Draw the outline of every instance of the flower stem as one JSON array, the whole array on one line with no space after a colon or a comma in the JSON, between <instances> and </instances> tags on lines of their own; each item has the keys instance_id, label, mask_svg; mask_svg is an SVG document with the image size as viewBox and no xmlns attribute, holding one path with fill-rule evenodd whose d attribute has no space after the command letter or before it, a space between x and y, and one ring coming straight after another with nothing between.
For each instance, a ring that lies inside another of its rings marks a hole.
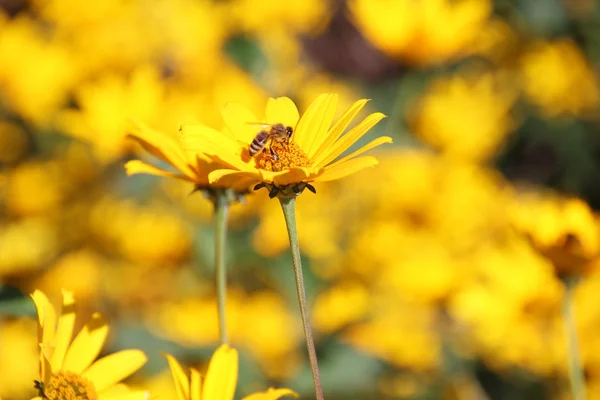
<instances>
[{"instance_id":1,"label":"flower stem","mask_svg":"<svg viewBox=\"0 0 600 400\"><path fill-rule=\"evenodd\" d=\"M580 357L575 318L574 311L574 291L577 284L577 280L572 278L570 279L565 279L565 291L563 301L563 317L566 340L568 363L569 377L572 395L573 400L586 400L585 377L584 372Z\"/></svg>"},{"instance_id":2,"label":"flower stem","mask_svg":"<svg viewBox=\"0 0 600 400\"><path fill-rule=\"evenodd\" d=\"M312 372L314 386L317 400L324 400L320 377L317 357L310 322L309 313L304 284L299 244L296 226L295 207L295 198L283 198L279 198L281 204L287 228L292 254L293 267L296 285L297 294L307 349Z\"/></svg>"},{"instance_id":3,"label":"flower stem","mask_svg":"<svg viewBox=\"0 0 600 400\"><path fill-rule=\"evenodd\" d=\"M221 344L226 344L229 340L227 331L226 314L227 279L225 261L225 246L227 230L227 223L229 207L229 201L226 193L220 191L214 195L213 201L215 209L214 220L214 253L216 290L218 314L219 326L219 334Z\"/></svg>"}]
</instances>

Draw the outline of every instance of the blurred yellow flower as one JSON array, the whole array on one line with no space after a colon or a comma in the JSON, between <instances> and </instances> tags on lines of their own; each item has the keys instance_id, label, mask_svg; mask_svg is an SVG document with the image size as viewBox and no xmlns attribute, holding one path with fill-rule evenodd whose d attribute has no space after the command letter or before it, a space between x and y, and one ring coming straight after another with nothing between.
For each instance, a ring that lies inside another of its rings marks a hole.
<instances>
[{"instance_id":1,"label":"blurred yellow flower","mask_svg":"<svg viewBox=\"0 0 600 400\"><path fill-rule=\"evenodd\" d=\"M551 195L543 197L529 193L517 197L511 217L516 228L528 238L536 249L553 263L559 274L582 274L600 254L600 234L598 220L590 208L582 199L562 199Z\"/></svg>"},{"instance_id":2,"label":"blurred yellow flower","mask_svg":"<svg viewBox=\"0 0 600 400\"><path fill-rule=\"evenodd\" d=\"M223 10L230 18L230 29L235 32L251 33L256 34L273 33L277 34L289 31L293 33L314 33L315 29L327 22L329 15L329 3L316 0L290 0L286 2L275 0L265 0L257 3L252 0L230 0L224 4Z\"/></svg>"},{"instance_id":3,"label":"blurred yellow flower","mask_svg":"<svg viewBox=\"0 0 600 400\"><path fill-rule=\"evenodd\" d=\"M36 376L39 359L38 352L38 347L36 344L36 322L30 318L21 318L12 320L2 316L0 319L0 398L13 399L21 399L30 398L34 393L32 382L32 378Z\"/></svg>"},{"instance_id":4,"label":"blurred yellow flower","mask_svg":"<svg viewBox=\"0 0 600 400\"><path fill-rule=\"evenodd\" d=\"M61 249L61 243L59 239L57 229L49 220L40 218L26 218L0 227L0 277L13 276L29 273L40 270L49 262L54 258Z\"/></svg>"},{"instance_id":5,"label":"blurred yellow flower","mask_svg":"<svg viewBox=\"0 0 600 400\"><path fill-rule=\"evenodd\" d=\"M295 325L296 319L279 295L266 291L259 292L249 295L231 288L228 292L227 313L231 340L242 345L252 353L264 371L271 377L289 377L296 367L295 354L300 337ZM185 346L207 346L218 342L218 320L214 296L194 297L167 301L146 311L148 324L155 327L156 334L178 342ZM254 326L251 331L248 326Z\"/></svg>"},{"instance_id":6,"label":"blurred yellow flower","mask_svg":"<svg viewBox=\"0 0 600 400\"><path fill-rule=\"evenodd\" d=\"M70 90L78 78L79 70L71 61L70 54L62 44L48 39L45 33L33 19L23 16L2 23L4 10L0 10L0 28L2 32L0 39L0 84L1 89L0 100L22 116L27 120L37 124L49 123L51 118L66 101Z\"/></svg>"},{"instance_id":7,"label":"blurred yellow flower","mask_svg":"<svg viewBox=\"0 0 600 400\"><path fill-rule=\"evenodd\" d=\"M104 198L91 207L89 218L89 228L96 238L99 244L104 246L108 251L118 254L133 262L154 266L167 267L180 265L191 257L192 243L191 227L179 216L172 211L163 206L158 205L140 206L131 201L120 201L116 199Z\"/></svg>"},{"instance_id":8,"label":"blurred yellow flower","mask_svg":"<svg viewBox=\"0 0 600 400\"><path fill-rule=\"evenodd\" d=\"M238 370L238 354L236 350L226 345L221 345L212 356L206 375L203 380L198 370L191 368L189 377L178 362L173 356L166 354L167 359L174 378L178 400L233 400L237 384ZM257 393L244 397L244 400L276 400L285 396L289 396L298 397L296 393L289 389L276 389L270 388L267 392Z\"/></svg>"},{"instance_id":9,"label":"blurred yellow flower","mask_svg":"<svg viewBox=\"0 0 600 400\"><path fill-rule=\"evenodd\" d=\"M164 86L157 68L153 66L141 66L136 69L128 79L116 74L109 74L96 81L86 83L78 87L75 96L80 106L78 110L65 110L59 117L59 124L68 134L91 143L98 158L103 161L111 161L129 152L132 144L126 140L126 133L132 119L153 122L157 119L161 112L164 95Z\"/></svg>"},{"instance_id":10,"label":"blurred yellow flower","mask_svg":"<svg viewBox=\"0 0 600 400\"><path fill-rule=\"evenodd\" d=\"M437 80L430 87L415 107L411 109L408 118L412 128L420 138L449 156L460 160L483 161L492 157L509 132L513 129L515 124L509 112L516 99L517 91L507 78L489 73L475 75L463 74Z\"/></svg>"},{"instance_id":11,"label":"blurred yellow flower","mask_svg":"<svg viewBox=\"0 0 600 400\"><path fill-rule=\"evenodd\" d=\"M321 94L309 107L301 119L294 103L288 97L270 98L266 108L266 119L259 119L251 112L241 105L230 103L223 108L223 117L228 130L220 131L201 125L183 125L182 136L187 149L203 153L224 167L209 174L209 183L240 182L257 182L269 185L270 196L274 197L279 192L291 196L300 192L312 182L336 180L367 167L377 165L377 160L372 156L355 157L372 148L391 141L390 137L380 137L351 154L333 163L332 162L343 153L385 116L380 113L373 113L342 137L343 132L368 100L359 100L331 127L336 110L338 96L334 94ZM288 134L293 131L292 140L272 141L270 145L270 151L259 151L255 157L250 156L249 147L258 132L251 124L261 122L271 124L282 124Z\"/></svg>"},{"instance_id":12,"label":"blurred yellow flower","mask_svg":"<svg viewBox=\"0 0 600 400\"><path fill-rule=\"evenodd\" d=\"M418 65L431 65L465 56L473 51L472 45L483 29L492 11L491 0L428 0L424 1L404 0L351 0L348 5L355 25L370 42L393 57Z\"/></svg>"},{"instance_id":13,"label":"blurred yellow flower","mask_svg":"<svg viewBox=\"0 0 600 400\"><path fill-rule=\"evenodd\" d=\"M339 282L327 290L321 293L314 303L312 314L313 324L317 330L326 333L331 333L342 328L348 323L355 322L366 315L368 311L368 298L369 294L365 286L357 282Z\"/></svg>"},{"instance_id":14,"label":"blurred yellow flower","mask_svg":"<svg viewBox=\"0 0 600 400\"><path fill-rule=\"evenodd\" d=\"M522 87L531 102L540 107L543 113L551 117L565 115L584 116L598 110L600 103L600 91L594 71L586 57L573 41L569 39L563 39L552 42L536 42L522 58L521 63Z\"/></svg>"},{"instance_id":15,"label":"blurred yellow flower","mask_svg":"<svg viewBox=\"0 0 600 400\"><path fill-rule=\"evenodd\" d=\"M119 382L138 370L146 361L146 356L139 350L123 350L95 361L108 335L108 326L102 317L96 312L71 342L76 318L74 296L68 291L62 291L62 300L60 304L55 304L42 292L36 290L32 295L38 315L38 340L40 347L39 361L40 365L40 381L36 381L36 387L39 391L37 399L59 400L66 398L79 398L93 400L99 397L105 399L117 399L146 400L149 394L144 391L131 391Z\"/></svg>"}]
</instances>

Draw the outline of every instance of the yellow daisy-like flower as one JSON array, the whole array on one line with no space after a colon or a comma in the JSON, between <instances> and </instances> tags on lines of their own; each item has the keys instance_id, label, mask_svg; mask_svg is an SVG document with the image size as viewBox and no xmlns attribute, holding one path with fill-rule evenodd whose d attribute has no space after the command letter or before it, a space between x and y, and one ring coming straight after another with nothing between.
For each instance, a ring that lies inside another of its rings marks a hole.
<instances>
[{"instance_id":1,"label":"yellow daisy-like flower","mask_svg":"<svg viewBox=\"0 0 600 400\"><path fill-rule=\"evenodd\" d=\"M145 174L174 178L192 183L199 188L207 188L211 186L217 188L245 189L250 185L249 180L240 179L229 182L223 181L209 184L209 173L221 166L200 153L190 153L185 150L179 136L153 130L143 124L137 123L135 128L129 133L130 137L136 141L146 150L166 163L174 167L178 172L169 171L157 167L140 160L134 160L127 162L125 166L128 175Z\"/></svg>"},{"instance_id":2,"label":"yellow daisy-like flower","mask_svg":"<svg viewBox=\"0 0 600 400\"><path fill-rule=\"evenodd\" d=\"M104 319L96 312L72 341L76 316L74 299L72 293L62 290L62 304L53 304L43 292L36 290L32 295L38 314L38 338L40 345L40 380L34 383L39 392L36 400L46 399L51 400L76 399L89 400L140 400L149 398L146 391L131 391L119 382L137 371L148 360L142 351L133 349L120 351L96 360L106 339L109 329Z\"/></svg>"},{"instance_id":3,"label":"yellow daisy-like flower","mask_svg":"<svg viewBox=\"0 0 600 400\"><path fill-rule=\"evenodd\" d=\"M233 400L236 388L238 372L238 354L236 350L226 345L221 345L212 356L204 381L198 370L191 368L189 377L175 358L169 354L165 354L174 378L178 400ZM288 396L299 397L296 393L289 389L275 389L271 388L267 391L246 396L243 400L276 400L284 396Z\"/></svg>"},{"instance_id":4,"label":"yellow daisy-like flower","mask_svg":"<svg viewBox=\"0 0 600 400\"><path fill-rule=\"evenodd\" d=\"M334 125L338 94L321 94L312 103L301 118L295 104L288 97L272 98L268 100L264 119L260 119L243 106L231 103L226 105L221 112L227 129L220 131L200 124L185 125L181 128L183 141L187 149L204 154L212 160L221 164L222 168L209 173L209 184L246 184L249 180L269 189L271 198L278 195L292 198L306 188L315 191L309 183L336 180L378 163L374 157L368 156L356 157L366 151L382 144L393 142L390 137L380 137L352 153L334 162L340 156L385 116L381 113L372 113L343 136L344 131L369 100L363 99L355 102ZM267 140L264 147L252 157L249 150L261 129L257 124L263 124L266 132L272 132L276 124L283 127L293 136L277 140Z\"/></svg>"},{"instance_id":5,"label":"yellow daisy-like flower","mask_svg":"<svg viewBox=\"0 0 600 400\"><path fill-rule=\"evenodd\" d=\"M579 199L569 199L557 198L553 196L541 197L531 194L525 194L518 198L511 215L514 226L527 237L535 248L552 262L560 276L573 275L579 275L596 266L591 262L598 259L600 255L600 231L597 218L587 203Z\"/></svg>"}]
</instances>

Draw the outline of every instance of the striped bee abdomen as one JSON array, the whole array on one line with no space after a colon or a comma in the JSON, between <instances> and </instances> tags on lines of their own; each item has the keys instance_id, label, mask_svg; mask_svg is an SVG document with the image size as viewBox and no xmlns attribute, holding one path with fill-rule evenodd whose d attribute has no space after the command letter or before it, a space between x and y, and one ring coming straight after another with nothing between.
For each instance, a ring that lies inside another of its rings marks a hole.
<instances>
[{"instance_id":1,"label":"striped bee abdomen","mask_svg":"<svg viewBox=\"0 0 600 400\"><path fill-rule=\"evenodd\" d=\"M252 158L253 157L265 147L267 140L268 142L269 135L267 131L265 130L261 130L255 137L251 143L249 147L249 154Z\"/></svg>"}]
</instances>

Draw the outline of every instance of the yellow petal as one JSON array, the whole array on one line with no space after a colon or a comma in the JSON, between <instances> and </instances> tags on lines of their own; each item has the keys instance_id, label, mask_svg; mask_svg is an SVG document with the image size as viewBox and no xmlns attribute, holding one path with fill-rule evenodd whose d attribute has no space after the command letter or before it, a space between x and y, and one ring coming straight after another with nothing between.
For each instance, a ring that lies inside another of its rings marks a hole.
<instances>
[{"instance_id":1,"label":"yellow petal","mask_svg":"<svg viewBox=\"0 0 600 400\"><path fill-rule=\"evenodd\" d=\"M358 171L365 168L377 165L378 163L377 159L368 155L363 157L355 158L338 165L332 168L325 168L325 172L321 175L315 178L316 182L329 181L339 179L349 175Z\"/></svg>"},{"instance_id":2,"label":"yellow petal","mask_svg":"<svg viewBox=\"0 0 600 400\"><path fill-rule=\"evenodd\" d=\"M63 303L60 318L59 316L54 343L55 347L51 357L51 362L52 370L56 371L61 370L66 353L72 338L76 314L75 313L75 303L73 293L65 290L62 290Z\"/></svg>"},{"instance_id":3,"label":"yellow petal","mask_svg":"<svg viewBox=\"0 0 600 400\"><path fill-rule=\"evenodd\" d=\"M248 186L250 186L251 182L256 182L261 180L261 174L257 171L249 172L245 172L228 169L221 169L213 171L209 174L209 182L212 184L216 184L224 186L233 187L240 187L241 182L249 182Z\"/></svg>"},{"instance_id":4,"label":"yellow petal","mask_svg":"<svg viewBox=\"0 0 600 400\"><path fill-rule=\"evenodd\" d=\"M359 155L369 150L382 144L393 143L392 138L385 136L377 138L354 152L346 156L332 164L328 165L327 169L328 168L332 168L349 160L354 158Z\"/></svg>"},{"instance_id":5,"label":"yellow petal","mask_svg":"<svg viewBox=\"0 0 600 400\"><path fill-rule=\"evenodd\" d=\"M191 370L190 385L191 400L202 400L202 379L200 374L197 370L192 368Z\"/></svg>"},{"instance_id":6,"label":"yellow petal","mask_svg":"<svg viewBox=\"0 0 600 400\"><path fill-rule=\"evenodd\" d=\"M98 313L94 313L92 317L79 333L69 348L65 357L63 365L63 369L80 374L88 367L89 367L99 354L107 336L109 328L105 320Z\"/></svg>"},{"instance_id":7,"label":"yellow petal","mask_svg":"<svg viewBox=\"0 0 600 400\"><path fill-rule=\"evenodd\" d=\"M167 358L167 360L172 373L175 384L177 395L179 400L190 400L190 386L188 378L183 369L176 359L172 355L165 353L162 354Z\"/></svg>"},{"instance_id":8,"label":"yellow petal","mask_svg":"<svg viewBox=\"0 0 600 400\"><path fill-rule=\"evenodd\" d=\"M52 374L52 369L51 364L44 348L46 346L42 344L40 346L40 376L42 381L44 385L48 385Z\"/></svg>"},{"instance_id":9,"label":"yellow petal","mask_svg":"<svg viewBox=\"0 0 600 400\"><path fill-rule=\"evenodd\" d=\"M40 344L50 343L53 342L56 329L57 316L55 308L45 294L39 290L35 290L31 296L34 302L38 316L38 340Z\"/></svg>"},{"instance_id":10,"label":"yellow petal","mask_svg":"<svg viewBox=\"0 0 600 400\"><path fill-rule=\"evenodd\" d=\"M277 98L269 98L266 107L266 121L271 124L278 123L295 128L299 119L299 113L297 108L293 101L286 97L281 97Z\"/></svg>"},{"instance_id":11,"label":"yellow petal","mask_svg":"<svg viewBox=\"0 0 600 400\"><path fill-rule=\"evenodd\" d=\"M191 175L191 171L188 165L186 154L176 135L169 135L161 132L155 131L140 123L134 122L136 126L128 135L137 142L149 152L187 175Z\"/></svg>"},{"instance_id":12,"label":"yellow petal","mask_svg":"<svg viewBox=\"0 0 600 400\"><path fill-rule=\"evenodd\" d=\"M257 393L245 397L241 400L276 400L284 396L291 396L295 398L299 398L299 395L293 391L289 389L281 388L283 389L276 389L270 388L267 392Z\"/></svg>"},{"instance_id":13,"label":"yellow petal","mask_svg":"<svg viewBox=\"0 0 600 400\"><path fill-rule=\"evenodd\" d=\"M172 172L166 171L151 165L139 160L133 160L126 163L125 167L127 175L144 174L148 174L157 176L168 177L187 181L192 182L192 179L184 175ZM197 180L193 181L197 183L202 183Z\"/></svg>"},{"instance_id":14,"label":"yellow petal","mask_svg":"<svg viewBox=\"0 0 600 400\"><path fill-rule=\"evenodd\" d=\"M367 117L337 141L328 149L324 150L320 157L313 160L313 166L324 166L333 161L351 146L372 128L376 124L386 116L381 113L373 113Z\"/></svg>"},{"instance_id":15,"label":"yellow petal","mask_svg":"<svg viewBox=\"0 0 600 400\"><path fill-rule=\"evenodd\" d=\"M326 93L318 96L310 105L298 123L293 138L294 142L299 145L302 150L310 157L314 152L313 145L318 137L325 136L334 118L338 99L337 94L330 94Z\"/></svg>"},{"instance_id":16,"label":"yellow petal","mask_svg":"<svg viewBox=\"0 0 600 400\"><path fill-rule=\"evenodd\" d=\"M149 392L136 390L137 391L130 391L126 393L112 394L105 394L101 393L97 396L99 400L148 400L150 395L149 396Z\"/></svg>"},{"instance_id":17,"label":"yellow petal","mask_svg":"<svg viewBox=\"0 0 600 400\"><path fill-rule=\"evenodd\" d=\"M342 116L329 131L327 135L323 136L323 140L319 144L315 143L315 153L309 156L312 159L317 159L322 153L326 149L333 145L346 129L351 122L367 103L370 99L362 99L355 102Z\"/></svg>"},{"instance_id":18,"label":"yellow petal","mask_svg":"<svg viewBox=\"0 0 600 400\"><path fill-rule=\"evenodd\" d=\"M142 367L146 363L147 359L146 355L141 350L131 349L117 352L104 357L93 363L82 375L92 381L97 391L101 391L121 381L131 375Z\"/></svg>"},{"instance_id":19,"label":"yellow petal","mask_svg":"<svg viewBox=\"0 0 600 400\"><path fill-rule=\"evenodd\" d=\"M233 169L242 170L252 170L253 168L241 159L242 148L240 143L221 132L212 128L202 125L186 125L181 127L181 135L184 146L187 150L200 152L205 154L211 158L216 159L220 162Z\"/></svg>"},{"instance_id":20,"label":"yellow petal","mask_svg":"<svg viewBox=\"0 0 600 400\"><path fill-rule=\"evenodd\" d=\"M295 167L285 171L278 172L274 172L271 179L276 184L280 186L288 185L298 183L303 181L310 180L319 175L320 170L312 168L299 167Z\"/></svg>"},{"instance_id":21,"label":"yellow petal","mask_svg":"<svg viewBox=\"0 0 600 400\"><path fill-rule=\"evenodd\" d=\"M236 389L238 369L238 355L236 350L225 345L221 345L215 352L210 362L204 384L202 396L202 400L232 400Z\"/></svg>"},{"instance_id":22,"label":"yellow petal","mask_svg":"<svg viewBox=\"0 0 600 400\"><path fill-rule=\"evenodd\" d=\"M251 125L250 123L261 122L253 113L244 106L236 103L227 103L221 111L221 114L226 126L235 139L248 144L251 142L258 131L256 127Z\"/></svg>"}]
</instances>

